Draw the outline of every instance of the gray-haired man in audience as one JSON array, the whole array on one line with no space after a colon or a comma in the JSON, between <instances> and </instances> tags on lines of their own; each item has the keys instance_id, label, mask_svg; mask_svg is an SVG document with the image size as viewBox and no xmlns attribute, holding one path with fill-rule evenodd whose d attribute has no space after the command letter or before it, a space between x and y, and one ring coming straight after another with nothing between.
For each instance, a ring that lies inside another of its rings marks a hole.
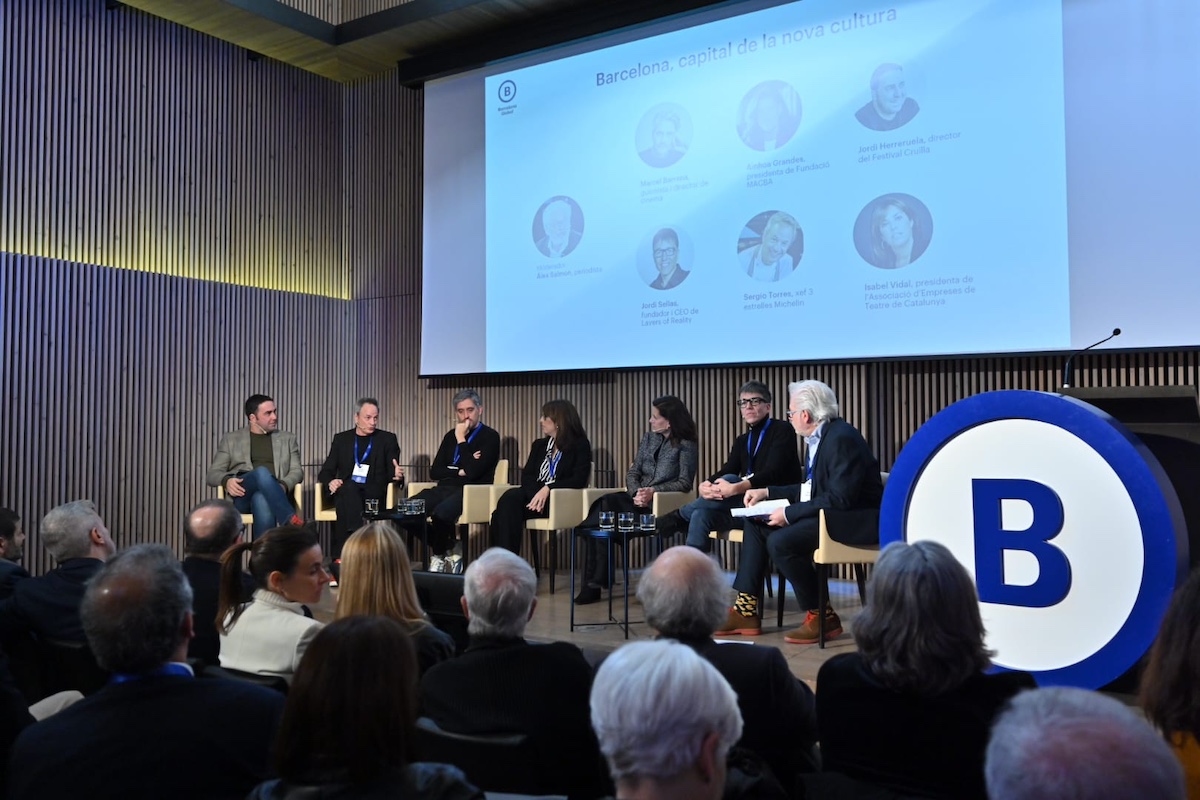
<instances>
[{"instance_id":1,"label":"gray-haired man in audience","mask_svg":"<svg viewBox=\"0 0 1200 800\"><path fill-rule=\"evenodd\" d=\"M1062 798L1106 800L1184 800L1186 793L1182 769L1164 739L1138 714L1116 700L1092 691L1060 687L1027 691L1015 697L994 724L986 755L985 774L989 800L1058 800Z\"/></svg>"},{"instance_id":2,"label":"gray-haired man in audience","mask_svg":"<svg viewBox=\"0 0 1200 800\"><path fill-rule=\"evenodd\" d=\"M604 661L597 673L590 700L592 722L620 798L655 800L679 798L716 800L724 794L727 752L742 735L742 722L734 691L716 669L685 644L662 640L625 645Z\"/></svg>"}]
</instances>

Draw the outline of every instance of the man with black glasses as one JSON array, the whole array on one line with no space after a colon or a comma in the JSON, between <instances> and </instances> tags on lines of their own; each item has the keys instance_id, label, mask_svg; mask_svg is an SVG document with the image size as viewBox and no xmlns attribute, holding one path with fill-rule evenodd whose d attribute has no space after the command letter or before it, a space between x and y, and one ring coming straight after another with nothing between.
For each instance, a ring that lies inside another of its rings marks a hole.
<instances>
[{"instance_id":1,"label":"man with black glasses","mask_svg":"<svg viewBox=\"0 0 1200 800\"><path fill-rule=\"evenodd\" d=\"M772 396L767 386L760 381L748 381L740 389L737 404L744 422L750 429L736 439L725 463L708 479L699 485L699 498L664 518L661 531L666 535L684 527L688 530L687 544L707 552L711 549L710 530L726 530L735 527L731 509L743 507L743 494L752 488L799 483L802 473L795 432L789 424L770 419Z\"/></svg>"}]
</instances>

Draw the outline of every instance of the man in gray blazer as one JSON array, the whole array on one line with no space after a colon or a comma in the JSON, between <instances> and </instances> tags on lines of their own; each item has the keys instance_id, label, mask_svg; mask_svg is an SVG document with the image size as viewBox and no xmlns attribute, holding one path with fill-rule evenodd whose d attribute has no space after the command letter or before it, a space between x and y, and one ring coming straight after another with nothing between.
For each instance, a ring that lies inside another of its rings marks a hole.
<instances>
[{"instance_id":1,"label":"man in gray blazer","mask_svg":"<svg viewBox=\"0 0 1200 800\"><path fill-rule=\"evenodd\" d=\"M254 394L244 403L244 410L248 420L248 427L226 433L221 439L215 458L207 473L207 484L214 487L222 486L240 513L253 513L253 535L256 539L272 526L303 523L289 499L294 487L304 479L296 435L278 430L278 414L275 402L266 395Z\"/></svg>"}]
</instances>

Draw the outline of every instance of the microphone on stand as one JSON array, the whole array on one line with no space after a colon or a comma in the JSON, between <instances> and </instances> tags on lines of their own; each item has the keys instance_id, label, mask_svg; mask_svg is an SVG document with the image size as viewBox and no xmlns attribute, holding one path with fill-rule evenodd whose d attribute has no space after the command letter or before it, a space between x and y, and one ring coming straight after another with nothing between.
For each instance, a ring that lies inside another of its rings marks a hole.
<instances>
[{"instance_id":1,"label":"microphone on stand","mask_svg":"<svg viewBox=\"0 0 1200 800\"><path fill-rule=\"evenodd\" d=\"M1071 369L1072 363L1076 356L1110 340L1115 337L1121 334L1121 328L1114 328L1111 335L1071 354L1068 358L1064 366L1063 373L1063 388L1072 388L1071 380L1072 374Z\"/></svg>"}]
</instances>

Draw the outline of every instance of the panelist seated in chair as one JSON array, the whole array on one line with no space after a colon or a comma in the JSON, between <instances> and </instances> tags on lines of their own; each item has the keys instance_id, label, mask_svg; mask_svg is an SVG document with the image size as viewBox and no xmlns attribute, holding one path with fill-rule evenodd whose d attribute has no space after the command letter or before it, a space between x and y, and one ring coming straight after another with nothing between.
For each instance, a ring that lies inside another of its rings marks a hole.
<instances>
[{"instance_id":1,"label":"panelist seated in chair","mask_svg":"<svg viewBox=\"0 0 1200 800\"><path fill-rule=\"evenodd\" d=\"M688 492L693 488L697 468L698 450L695 422L680 398L668 395L653 400L648 430L640 440L635 457L626 474L626 491L606 495L594 502L580 528L596 528L599 524L599 515L602 511L644 513L650 513L656 491ZM574 599L575 604L587 604L600 600L602 588L610 588L609 577L608 547L605 542L589 537L585 541L585 585Z\"/></svg>"},{"instance_id":2,"label":"panelist seated in chair","mask_svg":"<svg viewBox=\"0 0 1200 800\"><path fill-rule=\"evenodd\" d=\"M336 434L331 444L329 453L318 475L318 480L333 497L337 519L331 544L331 558L340 558L343 545L350 534L362 524L365 500L384 501L389 483L404 480L404 472L399 463L400 448L395 434L378 428L380 414L378 400L365 396L357 401L353 428Z\"/></svg>"},{"instance_id":3,"label":"panelist seated in chair","mask_svg":"<svg viewBox=\"0 0 1200 800\"><path fill-rule=\"evenodd\" d=\"M838 529L830 535L846 544L878 544L879 509L883 491L878 463L859 431L839 416L838 400L832 389L820 381L806 380L789 384L789 420L794 431L806 439L806 481L798 485L753 489L745 494L747 508L767 499L787 499L791 504L773 511L764 521L746 521L741 560L733 586L739 592L726 622L716 635L761 634L761 621L757 612L758 595L770 560L791 584L801 608L809 611L803 625L785 636L786 643L813 644L819 640L820 614L825 613L826 639L842 634L842 624L831 608L817 609L819 593L813 555L819 543L819 515L822 510L838 513Z\"/></svg>"},{"instance_id":4,"label":"panelist seated in chair","mask_svg":"<svg viewBox=\"0 0 1200 800\"><path fill-rule=\"evenodd\" d=\"M258 785L247 800L297 800L301 798L411 798L417 800L483 800L484 794L469 783L456 766L416 762L417 662L411 641L400 623L384 616L353 616L333 622L317 635L298 668L286 701L275 748L275 769L280 777Z\"/></svg>"},{"instance_id":5,"label":"panelist seated in chair","mask_svg":"<svg viewBox=\"0 0 1200 800\"><path fill-rule=\"evenodd\" d=\"M575 407L570 401L558 399L547 402L542 408L539 422L543 437L534 441L522 472L522 484L507 491L499 498L492 515L490 529L491 544L519 553L526 519L549 516L551 490L555 488L585 488L591 472L592 448Z\"/></svg>"},{"instance_id":6,"label":"panelist seated in chair","mask_svg":"<svg viewBox=\"0 0 1200 800\"><path fill-rule=\"evenodd\" d=\"M247 427L223 434L205 480L209 486L223 488L240 513L254 515L253 536L257 538L271 527L288 524L303 524L290 498L295 486L304 479L298 442L295 434L279 430L277 405L268 395L256 394L246 400L243 409L247 419Z\"/></svg>"},{"instance_id":7,"label":"panelist seated in chair","mask_svg":"<svg viewBox=\"0 0 1200 800\"><path fill-rule=\"evenodd\" d=\"M432 553L430 571L440 572L448 557L456 569L461 562L462 553L452 553L457 522L463 511L463 487L467 485L489 484L493 482L500 455L500 437L498 432L482 422L483 402L476 389L465 389L453 395L452 402L457 421L453 428L445 434L434 457L429 474L437 485L423 490L412 497L424 501L432 519L429 547Z\"/></svg>"},{"instance_id":8,"label":"panelist seated in chair","mask_svg":"<svg viewBox=\"0 0 1200 800\"><path fill-rule=\"evenodd\" d=\"M310 606L320 601L325 586L332 578L324 568L322 553L315 533L307 528L288 526L272 529L252 543L238 543L225 552L221 562L221 581L217 621L220 637L220 666L245 672L282 677L290 682L304 652L322 626L313 616ZM243 553L250 552L249 571L257 586L251 602L240 603L242 588L241 568Z\"/></svg>"},{"instance_id":9,"label":"panelist seated in chair","mask_svg":"<svg viewBox=\"0 0 1200 800\"><path fill-rule=\"evenodd\" d=\"M469 564L465 572L463 607L468 617L470 644L462 655L436 664L426 672L420 683L421 712L445 731L466 734L525 733L538 760L530 765L530 794L572 794L567 790L601 787L606 783L596 740L589 723L587 705L593 670L577 646L566 642L529 643L522 637L536 607L537 577L528 562L503 548L491 548Z\"/></svg>"}]
</instances>

